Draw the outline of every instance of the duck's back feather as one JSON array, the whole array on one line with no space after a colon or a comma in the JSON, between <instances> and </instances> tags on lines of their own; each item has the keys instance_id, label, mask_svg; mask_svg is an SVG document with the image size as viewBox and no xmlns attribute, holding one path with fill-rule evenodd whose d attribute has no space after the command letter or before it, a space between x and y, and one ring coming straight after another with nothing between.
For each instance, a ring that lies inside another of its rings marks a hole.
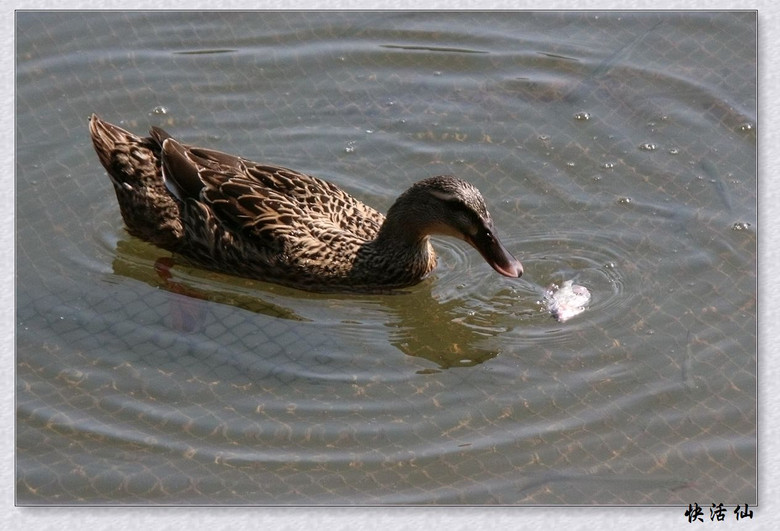
<instances>
[{"instance_id":1,"label":"duck's back feather","mask_svg":"<svg viewBox=\"0 0 780 531\"><path fill-rule=\"evenodd\" d=\"M205 203L212 208L219 219L238 229L264 232L268 231L290 229L310 231L319 227L323 229L339 229L363 240L374 239L384 219L382 214L354 198L331 183L284 167L257 163L215 150L186 147L172 138L165 138L162 147L162 167L166 185L173 195L182 201L191 199Z\"/></svg>"}]
</instances>

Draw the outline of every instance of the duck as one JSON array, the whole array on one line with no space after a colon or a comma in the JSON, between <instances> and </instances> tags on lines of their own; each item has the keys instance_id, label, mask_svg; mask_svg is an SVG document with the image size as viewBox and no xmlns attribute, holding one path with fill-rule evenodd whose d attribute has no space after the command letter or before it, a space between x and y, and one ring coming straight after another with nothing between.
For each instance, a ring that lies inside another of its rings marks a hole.
<instances>
[{"instance_id":1,"label":"duck","mask_svg":"<svg viewBox=\"0 0 780 531\"><path fill-rule=\"evenodd\" d=\"M437 235L456 237L471 245L497 273L515 279L523 274L522 264L502 245L481 193L470 183L451 175L440 175L417 181L400 195L384 215L327 181L274 164L260 163L220 151L183 144L159 127L152 127L147 137L138 136L93 114L89 118L90 135L98 157L112 183L127 232L200 267L230 275L274 283L312 292L382 292L412 286L426 278L436 268L437 258L429 237Z\"/></svg>"}]
</instances>

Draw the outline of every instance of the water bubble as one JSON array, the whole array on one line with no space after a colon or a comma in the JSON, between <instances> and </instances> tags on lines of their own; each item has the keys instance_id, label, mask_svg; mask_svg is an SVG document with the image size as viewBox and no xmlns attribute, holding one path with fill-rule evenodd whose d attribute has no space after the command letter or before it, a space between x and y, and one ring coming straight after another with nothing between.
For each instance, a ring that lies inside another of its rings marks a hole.
<instances>
[{"instance_id":1,"label":"water bubble","mask_svg":"<svg viewBox=\"0 0 780 531\"><path fill-rule=\"evenodd\" d=\"M576 165L576 163L572 161L570 161L565 164L569 167L575 167Z\"/></svg>"},{"instance_id":2,"label":"water bubble","mask_svg":"<svg viewBox=\"0 0 780 531\"><path fill-rule=\"evenodd\" d=\"M629 197L621 197L617 199L617 203L621 205L629 205L631 202L631 198Z\"/></svg>"},{"instance_id":3,"label":"water bubble","mask_svg":"<svg viewBox=\"0 0 780 531\"><path fill-rule=\"evenodd\" d=\"M574 114L574 119L580 121L586 121L590 119L591 117L590 113L583 111Z\"/></svg>"},{"instance_id":4,"label":"water bubble","mask_svg":"<svg viewBox=\"0 0 780 531\"><path fill-rule=\"evenodd\" d=\"M615 168L616 164L613 162L604 162L601 167L604 169L608 169L610 170Z\"/></svg>"},{"instance_id":5,"label":"water bubble","mask_svg":"<svg viewBox=\"0 0 780 531\"><path fill-rule=\"evenodd\" d=\"M442 75L442 71L434 71L433 75L436 76L440 76Z\"/></svg>"},{"instance_id":6,"label":"water bubble","mask_svg":"<svg viewBox=\"0 0 780 531\"><path fill-rule=\"evenodd\" d=\"M673 147L671 148L669 148L668 153L674 155L676 155L680 153L680 152L679 148Z\"/></svg>"},{"instance_id":7,"label":"water bubble","mask_svg":"<svg viewBox=\"0 0 780 531\"><path fill-rule=\"evenodd\" d=\"M737 222L732 225L732 230L737 231L743 231L748 229L751 225L750 223L746 222Z\"/></svg>"},{"instance_id":8,"label":"water bubble","mask_svg":"<svg viewBox=\"0 0 780 531\"><path fill-rule=\"evenodd\" d=\"M151 110L150 114L155 115L167 115L169 111L166 107L162 106L156 106Z\"/></svg>"},{"instance_id":9,"label":"water bubble","mask_svg":"<svg viewBox=\"0 0 780 531\"><path fill-rule=\"evenodd\" d=\"M367 134L373 134L374 132L374 130L370 129L366 129L365 132Z\"/></svg>"},{"instance_id":10,"label":"water bubble","mask_svg":"<svg viewBox=\"0 0 780 531\"><path fill-rule=\"evenodd\" d=\"M643 151L653 151L657 150L657 145L649 142L641 144L640 144L638 148Z\"/></svg>"},{"instance_id":11,"label":"water bubble","mask_svg":"<svg viewBox=\"0 0 780 531\"><path fill-rule=\"evenodd\" d=\"M743 132L748 132L753 130L754 129L754 125L752 123L746 122L741 124L738 127L739 130Z\"/></svg>"},{"instance_id":12,"label":"water bubble","mask_svg":"<svg viewBox=\"0 0 780 531\"><path fill-rule=\"evenodd\" d=\"M352 153L355 151L356 147L356 142L354 141L348 141L345 147L345 152L348 153Z\"/></svg>"}]
</instances>

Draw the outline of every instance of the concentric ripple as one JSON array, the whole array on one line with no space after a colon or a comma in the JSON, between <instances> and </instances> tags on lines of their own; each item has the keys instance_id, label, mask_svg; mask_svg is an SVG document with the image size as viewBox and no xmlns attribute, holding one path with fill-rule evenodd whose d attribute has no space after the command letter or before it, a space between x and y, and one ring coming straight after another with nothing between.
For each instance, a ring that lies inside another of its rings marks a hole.
<instances>
[{"instance_id":1,"label":"concentric ripple","mask_svg":"<svg viewBox=\"0 0 780 531\"><path fill-rule=\"evenodd\" d=\"M575 328L612 319L632 303L637 294L635 289L627 289L627 284L637 287L640 283L636 270L631 265L630 253L624 240L620 245L602 235L581 231L551 234L541 233L526 235L523 240L509 238L505 243L523 263L525 274L519 279L508 279L495 274L485 265L478 253L456 242L442 241L437 247L444 265L437 270L437 279L434 292L441 301L459 300L468 308L464 321L474 327L489 327L506 330L515 329L521 324L529 331L541 329L546 333L553 329L558 333L565 333ZM542 302L543 291L553 283L560 284L566 280L572 280L588 288L592 294L592 301L587 311L563 325L552 318Z\"/></svg>"}]
</instances>

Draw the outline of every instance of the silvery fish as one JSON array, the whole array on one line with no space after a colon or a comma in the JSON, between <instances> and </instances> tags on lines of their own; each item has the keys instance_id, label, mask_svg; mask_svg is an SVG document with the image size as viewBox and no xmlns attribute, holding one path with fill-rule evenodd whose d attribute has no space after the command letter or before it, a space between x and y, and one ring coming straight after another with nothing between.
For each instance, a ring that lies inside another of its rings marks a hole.
<instances>
[{"instance_id":1,"label":"silvery fish","mask_svg":"<svg viewBox=\"0 0 780 531\"><path fill-rule=\"evenodd\" d=\"M591 295L588 289L584 286L573 284L573 280L566 280L560 288L556 284L552 284L544 293L544 303L547 307L547 309L559 322L563 322L581 313L585 310L591 299Z\"/></svg>"}]
</instances>

